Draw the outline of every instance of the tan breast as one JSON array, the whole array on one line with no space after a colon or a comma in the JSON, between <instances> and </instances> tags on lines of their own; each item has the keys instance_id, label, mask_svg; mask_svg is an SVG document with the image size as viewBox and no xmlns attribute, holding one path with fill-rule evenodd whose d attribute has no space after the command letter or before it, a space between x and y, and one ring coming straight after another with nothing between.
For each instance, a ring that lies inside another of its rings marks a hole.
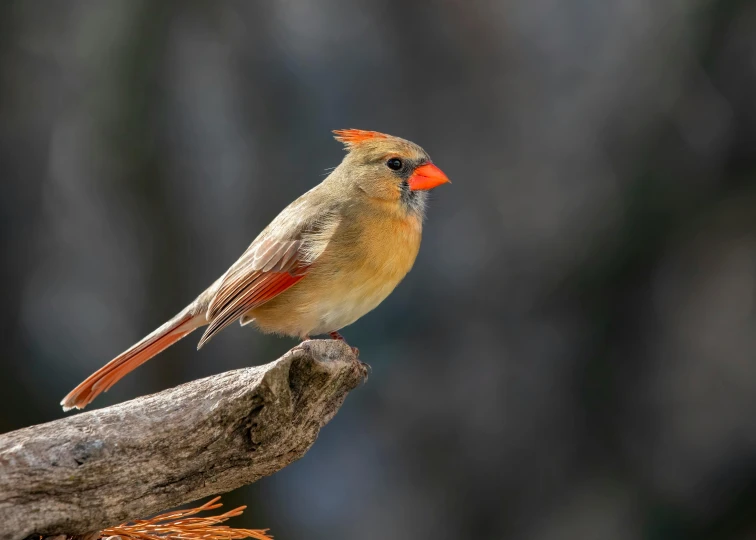
<instances>
[{"instance_id":1,"label":"tan breast","mask_svg":"<svg viewBox=\"0 0 756 540\"><path fill-rule=\"evenodd\" d=\"M412 267L419 249L422 225L420 219L364 213L351 220L344 217L325 251L312 266L304 279L277 297L249 313L261 330L302 337L335 331L354 322L377 306L391 293Z\"/></svg>"}]
</instances>

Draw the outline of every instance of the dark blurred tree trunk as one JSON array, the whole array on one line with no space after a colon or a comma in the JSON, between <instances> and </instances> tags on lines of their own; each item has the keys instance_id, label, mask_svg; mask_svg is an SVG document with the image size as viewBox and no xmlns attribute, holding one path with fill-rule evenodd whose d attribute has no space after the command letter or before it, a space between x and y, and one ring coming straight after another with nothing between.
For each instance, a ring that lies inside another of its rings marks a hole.
<instances>
[{"instance_id":1,"label":"dark blurred tree trunk","mask_svg":"<svg viewBox=\"0 0 756 540\"><path fill-rule=\"evenodd\" d=\"M1 2L0 7L0 119L0 170L3 176L0 182L0 288L2 294L2 308L0 312L0 326L3 335L2 356L11 359L21 359L27 356L28 347L22 325L22 303L28 276L33 265L34 245L28 240L35 236L40 212L40 189L47 170L46 159L40 159L47 150L50 119L28 113L29 105L41 107L43 111L49 109L49 103L29 103L26 86L32 73L37 73L40 67L20 46L25 30L19 16L19 2ZM0 414L0 433L29 424L36 418L35 404L24 385L12 384L3 391L3 400L11 414ZM9 380L20 380L22 361L4 363L3 376Z\"/></svg>"}]
</instances>

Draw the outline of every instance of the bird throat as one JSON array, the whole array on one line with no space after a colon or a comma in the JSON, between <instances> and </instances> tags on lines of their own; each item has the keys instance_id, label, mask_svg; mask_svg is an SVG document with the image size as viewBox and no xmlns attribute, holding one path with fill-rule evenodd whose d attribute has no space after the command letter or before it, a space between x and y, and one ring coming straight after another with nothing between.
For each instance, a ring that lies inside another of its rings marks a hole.
<instances>
[{"instance_id":1,"label":"bird throat","mask_svg":"<svg viewBox=\"0 0 756 540\"><path fill-rule=\"evenodd\" d=\"M402 190L401 198L401 202L409 214L413 214L417 216L422 220L424 217L427 198L427 191L413 191L407 188Z\"/></svg>"}]
</instances>

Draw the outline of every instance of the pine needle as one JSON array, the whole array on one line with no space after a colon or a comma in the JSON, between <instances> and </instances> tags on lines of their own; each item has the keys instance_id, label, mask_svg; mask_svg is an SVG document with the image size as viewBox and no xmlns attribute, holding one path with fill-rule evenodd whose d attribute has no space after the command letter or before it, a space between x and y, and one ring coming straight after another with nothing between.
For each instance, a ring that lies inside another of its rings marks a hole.
<instances>
[{"instance_id":1,"label":"pine needle","mask_svg":"<svg viewBox=\"0 0 756 540\"><path fill-rule=\"evenodd\" d=\"M175 511L164 513L147 520L138 520L105 529L101 532L100 537L105 538L116 536L126 540L234 540L248 538L252 538L256 540L272 540L272 536L267 534L267 530L238 529L219 524L229 519L242 514L246 507L245 505L217 516L197 517L192 517L201 512L221 508L220 497L216 497L201 506L193 509Z\"/></svg>"}]
</instances>

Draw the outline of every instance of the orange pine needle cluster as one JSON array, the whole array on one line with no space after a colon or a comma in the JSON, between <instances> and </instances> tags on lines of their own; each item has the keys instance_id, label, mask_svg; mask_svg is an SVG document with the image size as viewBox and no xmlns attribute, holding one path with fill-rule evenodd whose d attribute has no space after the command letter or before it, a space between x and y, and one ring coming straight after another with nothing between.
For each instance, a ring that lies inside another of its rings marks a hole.
<instances>
[{"instance_id":1,"label":"orange pine needle cluster","mask_svg":"<svg viewBox=\"0 0 756 540\"><path fill-rule=\"evenodd\" d=\"M101 532L100 537L105 538L113 536L118 536L125 540L234 540L248 538L252 538L256 540L272 540L272 536L268 535L267 530L236 529L220 524L228 519L242 514L246 507L245 505L220 515L204 517L190 517L202 512L219 508L223 505L218 502L221 497L217 497L197 508L168 512L146 520L140 520L105 529Z\"/></svg>"}]
</instances>

